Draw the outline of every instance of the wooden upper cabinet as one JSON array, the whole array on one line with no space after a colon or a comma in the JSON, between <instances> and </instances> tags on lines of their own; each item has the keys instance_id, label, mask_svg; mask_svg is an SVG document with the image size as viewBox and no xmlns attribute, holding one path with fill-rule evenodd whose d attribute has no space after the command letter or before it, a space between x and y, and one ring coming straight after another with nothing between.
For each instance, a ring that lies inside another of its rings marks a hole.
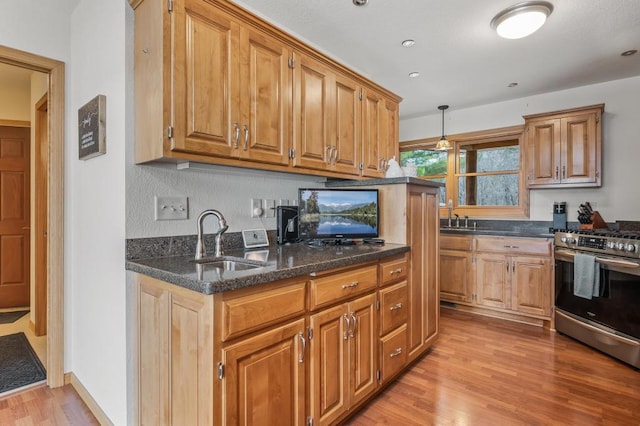
<instances>
[{"instance_id":1,"label":"wooden upper cabinet","mask_svg":"<svg viewBox=\"0 0 640 426\"><path fill-rule=\"evenodd\" d=\"M240 65L241 82L240 87L241 121L241 136L238 146L241 158L262 162L287 165L289 161L288 152L290 145L291 73L289 63L292 53L287 46L258 30L243 28L241 32Z\"/></svg>"},{"instance_id":2,"label":"wooden upper cabinet","mask_svg":"<svg viewBox=\"0 0 640 426\"><path fill-rule=\"evenodd\" d=\"M526 126L527 183L530 188L559 187L584 187L601 186L601 121L604 104L550 113L525 116Z\"/></svg>"},{"instance_id":3,"label":"wooden upper cabinet","mask_svg":"<svg viewBox=\"0 0 640 426\"><path fill-rule=\"evenodd\" d=\"M169 138L170 150L206 155L231 157L236 149L233 122L240 120L239 109L240 83L238 69L239 36L240 30L239 25L227 16L205 2L193 0L174 1L174 23L172 37L173 67L171 71L173 92L170 104L172 115L168 124L173 128Z\"/></svg>"},{"instance_id":4,"label":"wooden upper cabinet","mask_svg":"<svg viewBox=\"0 0 640 426\"><path fill-rule=\"evenodd\" d=\"M294 140L293 145L295 152L292 166L297 167L325 170L329 168L331 145L331 136L333 93L331 89L334 84L335 78L333 73L328 66L303 53L295 52L294 57L293 119L294 123Z\"/></svg>"},{"instance_id":5,"label":"wooden upper cabinet","mask_svg":"<svg viewBox=\"0 0 640 426\"><path fill-rule=\"evenodd\" d=\"M356 175L360 174L359 164L361 155L362 137L362 87L352 79L336 73L334 89L335 107L333 113L334 120L332 144L330 163L332 170L347 174Z\"/></svg>"},{"instance_id":6,"label":"wooden upper cabinet","mask_svg":"<svg viewBox=\"0 0 640 426\"><path fill-rule=\"evenodd\" d=\"M384 101L382 97L375 92L366 89L363 99L363 130L362 153L362 175L368 177L384 177L385 171L386 152L383 148L382 141L382 122L384 111Z\"/></svg>"},{"instance_id":7,"label":"wooden upper cabinet","mask_svg":"<svg viewBox=\"0 0 640 426\"><path fill-rule=\"evenodd\" d=\"M232 3L218 0L203 1L199 0L129 0L135 11L135 57L136 163L164 160L204 162L260 169L350 178L360 177L363 151L363 84L369 85L370 98L387 99L396 111L399 98ZM390 135L396 152L398 147L397 135L383 130L384 108L381 104L372 115L374 122L371 127L376 144ZM374 150L377 157L380 149L376 146Z\"/></svg>"}]
</instances>

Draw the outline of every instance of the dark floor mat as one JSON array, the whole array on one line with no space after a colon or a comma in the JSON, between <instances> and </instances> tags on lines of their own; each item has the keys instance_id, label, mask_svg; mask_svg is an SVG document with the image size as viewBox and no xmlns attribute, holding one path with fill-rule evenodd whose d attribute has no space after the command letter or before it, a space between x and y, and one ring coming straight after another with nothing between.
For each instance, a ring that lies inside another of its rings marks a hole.
<instances>
[{"instance_id":1,"label":"dark floor mat","mask_svg":"<svg viewBox=\"0 0 640 426\"><path fill-rule=\"evenodd\" d=\"M17 333L0 337L0 393L1 393L43 380L47 377L45 370L33 349L29 343L24 333Z\"/></svg>"},{"instance_id":2,"label":"dark floor mat","mask_svg":"<svg viewBox=\"0 0 640 426\"><path fill-rule=\"evenodd\" d=\"M29 310L21 310L23 311L1 312L0 313L0 324L3 324L12 323L23 316L29 312Z\"/></svg>"}]
</instances>

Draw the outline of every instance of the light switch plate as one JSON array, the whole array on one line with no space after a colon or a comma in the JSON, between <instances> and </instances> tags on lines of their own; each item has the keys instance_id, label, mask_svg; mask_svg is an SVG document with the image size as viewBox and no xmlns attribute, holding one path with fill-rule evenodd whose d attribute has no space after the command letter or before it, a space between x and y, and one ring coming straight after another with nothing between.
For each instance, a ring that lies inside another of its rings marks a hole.
<instances>
[{"instance_id":1,"label":"light switch plate","mask_svg":"<svg viewBox=\"0 0 640 426\"><path fill-rule=\"evenodd\" d=\"M245 249L246 248L264 247L269 245L266 229L251 229L249 230L242 230L242 235Z\"/></svg>"},{"instance_id":2,"label":"light switch plate","mask_svg":"<svg viewBox=\"0 0 640 426\"><path fill-rule=\"evenodd\" d=\"M154 196L155 208L155 220L184 220L188 219L188 197L176 196Z\"/></svg>"}]
</instances>

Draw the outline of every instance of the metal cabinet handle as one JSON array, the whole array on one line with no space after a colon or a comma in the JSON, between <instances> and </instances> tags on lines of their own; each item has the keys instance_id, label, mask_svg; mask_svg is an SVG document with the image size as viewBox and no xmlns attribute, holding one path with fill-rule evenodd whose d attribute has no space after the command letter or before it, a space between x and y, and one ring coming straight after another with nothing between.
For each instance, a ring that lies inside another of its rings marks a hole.
<instances>
[{"instance_id":1,"label":"metal cabinet handle","mask_svg":"<svg viewBox=\"0 0 640 426\"><path fill-rule=\"evenodd\" d=\"M249 130L246 124L244 126L244 150L246 151L248 147L249 137Z\"/></svg>"},{"instance_id":2,"label":"metal cabinet handle","mask_svg":"<svg viewBox=\"0 0 640 426\"><path fill-rule=\"evenodd\" d=\"M565 179L566 177L566 167L564 164L562 167L562 178Z\"/></svg>"},{"instance_id":3,"label":"metal cabinet handle","mask_svg":"<svg viewBox=\"0 0 640 426\"><path fill-rule=\"evenodd\" d=\"M301 342L301 350L298 361L299 363L303 363L306 350L306 338L305 340L304 335L301 331L298 335L299 338Z\"/></svg>"},{"instance_id":4,"label":"metal cabinet handle","mask_svg":"<svg viewBox=\"0 0 640 426\"><path fill-rule=\"evenodd\" d=\"M402 303L397 303L397 304L391 307L390 306L390 311L392 311L400 309L404 306L403 305Z\"/></svg>"},{"instance_id":5,"label":"metal cabinet handle","mask_svg":"<svg viewBox=\"0 0 640 426\"><path fill-rule=\"evenodd\" d=\"M237 149L239 145L240 129L237 122L234 122L235 135L234 148L236 148Z\"/></svg>"},{"instance_id":6,"label":"metal cabinet handle","mask_svg":"<svg viewBox=\"0 0 640 426\"><path fill-rule=\"evenodd\" d=\"M519 246L511 245L504 245L504 248L517 249L519 248Z\"/></svg>"},{"instance_id":7,"label":"metal cabinet handle","mask_svg":"<svg viewBox=\"0 0 640 426\"><path fill-rule=\"evenodd\" d=\"M391 359L392 358L396 357L402 354L402 349L401 347L397 347L396 350L389 355Z\"/></svg>"},{"instance_id":8,"label":"metal cabinet handle","mask_svg":"<svg viewBox=\"0 0 640 426\"><path fill-rule=\"evenodd\" d=\"M509 272L509 264L507 261L506 266L506 271Z\"/></svg>"},{"instance_id":9,"label":"metal cabinet handle","mask_svg":"<svg viewBox=\"0 0 640 426\"><path fill-rule=\"evenodd\" d=\"M349 334L350 334L350 337L355 337L355 335L357 327L357 318L355 314L354 313L350 313L350 317L352 318L353 324L352 322L353 326L352 329Z\"/></svg>"},{"instance_id":10,"label":"metal cabinet handle","mask_svg":"<svg viewBox=\"0 0 640 426\"><path fill-rule=\"evenodd\" d=\"M332 147L332 154L330 157L330 162L335 165L337 161L338 155L338 150L336 146ZM332 158L334 159L331 159Z\"/></svg>"},{"instance_id":11,"label":"metal cabinet handle","mask_svg":"<svg viewBox=\"0 0 640 426\"><path fill-rule=\"evenodd\" d=\"M399 274L400 274L404 271L403 270L402 268L397 268L399 269L393 270L390 271L390 275Z\"/></svg>"},{"instance_id":12,"label":"metal cabinet handle","mask_svg":"<svg viewBox=\"0 0 640 426\"><path fill-rule=\"evenodd\" d=\"M333 147L328 145L327 145L325 149L325 163L329 164L331 163L332 151Z\"/></svg>"},{"instance_id":13,"label":"metal cabinet handle","mask_svg":"<svg viewBox=\"0 0 640 426\"><path fill-rule=\"evenodd\" d=\"M346 289L353 288L357 287L359 284L358 280L349 284L344 284L342 285L342 289Z\"/></svg>"},{"instance_id":14,"label":"metal cabinet handle","mask_svg":"<svg viewBox=\"0 0 640 426\"><path fill-rule=\"evenodd\" d=\"M343 334L343 339L346 340L348 339L349 335L350 328L350 324L351 324L349 316L346 314L344 314L343 317L346 323L346 329L344 333Z\"/></svg>"},{"instance_id":15,"label":"metal cabinet handle","mask_svg":"<svg viewBox=\"0 0 640 426\"><path fill-rule=\"evenodd\" d=\"M556 180L559 179L559 170L558 166L556 166L555 171L555 178Z\"/></svg>"}]
</instances>

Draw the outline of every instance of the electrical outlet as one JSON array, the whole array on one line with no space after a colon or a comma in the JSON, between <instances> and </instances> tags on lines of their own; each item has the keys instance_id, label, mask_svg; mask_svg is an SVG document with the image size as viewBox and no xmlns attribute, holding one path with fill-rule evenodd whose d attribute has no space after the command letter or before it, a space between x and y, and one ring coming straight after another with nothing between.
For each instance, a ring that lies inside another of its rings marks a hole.
<instances>
[{"instance_id":1,"label":"electrical outlet","mask_svg":"<svg viewBox=\"0 0 640 426\"><path fill-rule=\"evenodd\" d=\"M275 200L271 199L264 199L263 202L263 208L265 217L270 218L276 217L275 216Z\"/></svg>"},{"instance_id":2,"label":"electrical outlet","mask_svg":"<svg viewBox=\"0 0 640 426\"><path fill-rule=\"evenodd\" d=\"M184 220L188 219L188 197L174 196L154 196L155 208L155 220Z\"/></svg>"},{"instance_id":3,"label":"electrical outlet","mask_svg":"<svg viewBox=\"0 0 640 426\"><path fill-rule=\"evenodd\" d=\"M261 217L264 213L264 211L262 205L262 200L260 199L251 199L251 216L252 218Z\"/></svg>"}]
</instances>

